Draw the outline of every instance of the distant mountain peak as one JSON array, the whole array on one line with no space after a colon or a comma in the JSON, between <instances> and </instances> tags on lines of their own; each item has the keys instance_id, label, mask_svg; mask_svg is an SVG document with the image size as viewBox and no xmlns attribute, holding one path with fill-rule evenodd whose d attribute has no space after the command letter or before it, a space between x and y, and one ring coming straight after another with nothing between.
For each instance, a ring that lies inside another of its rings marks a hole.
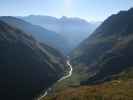
<instances>
[{"instance_id":1,"label":"distant mountain peak","mask_svg":"<svg viewBox=\"0 0 133 100\"><path fill-rule=\"evenodd\" d=\"M63 16L59 19L62 21L69 21L81 23L87 23L85 24L90 23L86 20L78 17L71 17Z\"/></svg>"},{"instance_id":2,"label":"distant mountain peak","mask_svg":"<svg viewBox=\"0 0 133 100\"><path fill-rule=\"evenodd\" d=\"M76 17L71 17L63 16L60 18L53 17L49 16L45 16L41 15L37 16L35 15L31 15L33 16L27 16L20 18L35 25L39 25L51 31L53 31L59 34L67 41L69 50L67 49L65 49L69 51L71 50L78 45L78 44L92 33L92 31L94 31L99 24L95 23L91 23L86 21L86 20Z\"/></svg>"}]
</instances>

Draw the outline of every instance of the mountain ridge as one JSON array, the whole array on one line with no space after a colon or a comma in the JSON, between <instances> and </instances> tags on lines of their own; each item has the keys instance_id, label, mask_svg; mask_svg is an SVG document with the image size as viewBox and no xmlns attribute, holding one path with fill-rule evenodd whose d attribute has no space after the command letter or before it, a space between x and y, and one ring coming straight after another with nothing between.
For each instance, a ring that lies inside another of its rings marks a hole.
<instances>
[{"instance_id":1,"label":"mountain ridge","mask_svg":"<svg viewBox=\"0 0 133 100\"><path fill-rule=\"evenodd\" d=\"M83 19L76 17L78 18L72 17L68 17L64 16L60 18L51 17L47 16L41 16L31 15L33 16L19 17L22 19L36 25L39 25L49 30L54 31L61 35L62 36L68 41L69 47L70 48L69 52L75 47L83 40L91 34L91 32L101 23L90 23Z\"/></svg>"},{"instance_id":2,"label":"mountain ridge","mask_svg":"<svg viewBox=\"0 0 133 100\"><path fill-rule=\"evenodd\" d=\"M127 63L131 63L129 59L129 61L125 60L127 59L128 56L130 58L132 54L130 50L132 50L132 45L131 47L132 42L132 38L133 28L132 30L133 22L132 18L133 16L133 9L129 9L128 11L121 11L117 14L111 16L102 23L92 34L92 35L82 42L78 48L74 51L72 58L73 63L75 64L79 62L79 63L83 63L88 69L88 71L93 71L97 73L101 68L105 69L107 68L102 66L109 66L103 63L110 63L110 67L111 69L111 60L113 63L113 59L115 59L115 57L117 57L119 58L118 62L121 59L123 62L121 65L120 62L114 63L114 65L112 64L112 69L115 64L115 63L120 65L119 66L118 70L122 70L121 69L124 64L124 62ZM111 70L115 72L115 67ZM109 62L105 60L109 58ZM104 56L108 56L106 57L104 59ZM114 57L114 58L111 58L111 56ZM128 67L128 65L127 64L127 69ZM125 51L128 50L128 52ZM126 56L127 54L127 57Z\"/></svg>"},{"instance_id":3,"label":"mountain ridge","mask_svg":"<svg viewBox=\"0 0 133 100\"><path fill-rule=\"evenodd\" d=\"M18 18L13 17L9 16L2 16L4 17L0 17L0 21L1 20L12 26L17 27L19 29L24 31L30 35L31 35L36 38L39 42L42 42L53 47L57 49L63 53L65 54L66 51L65 51L67 47L67 43L63 37L55 32L47 30L47 29L42 28L42 27L37 25L33 25L30 23L25 21ZM63 46L66 45L66 47Z\"/></svg>"},{"instance_id":4,"label":"mountain ridge","mask_svg":"<svg viewBox=\"0 0 133 100\"><path fill-rule=\"evenodd\" d=\"M34 99L34 97L38 96L42 91L46 89L63 75L65 70L67 68L65 64L65 57L62 55L56 50L44 44L41 44L37 41L31 36L27 35L27 33L26 33L21 30L17 28L15 28L0 20L0 44L1 42L0 49L0 76L1 80L0 85L1 91L0 89L1 94L0 95L1 99L7 100L11 99L28 100Z\"/></svg>"}]
</instances>

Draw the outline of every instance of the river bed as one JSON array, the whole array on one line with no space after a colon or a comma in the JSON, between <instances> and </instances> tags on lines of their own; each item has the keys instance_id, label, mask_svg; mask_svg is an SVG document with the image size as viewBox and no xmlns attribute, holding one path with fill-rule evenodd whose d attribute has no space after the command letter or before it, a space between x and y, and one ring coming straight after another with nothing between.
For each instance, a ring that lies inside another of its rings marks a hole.
<instances>
[{"instance_id":1,"label":"river bed","mask_svg":"<svg viewBox=\"0 0 133 100\"><path fill-rule=\"evenodd\" d=\"M71 65L69 60L67 60L66 63L69 67L70 69L68 74L62 77L58 80L57 80L56 84L58 82L60 82L72 76L72 72L73 70L72 65ZM40 100L46 96L47 96L48 92L52 90L52 87L50 87L44 92L45 93L36 100Z\"/></svg>"}]
</instances>

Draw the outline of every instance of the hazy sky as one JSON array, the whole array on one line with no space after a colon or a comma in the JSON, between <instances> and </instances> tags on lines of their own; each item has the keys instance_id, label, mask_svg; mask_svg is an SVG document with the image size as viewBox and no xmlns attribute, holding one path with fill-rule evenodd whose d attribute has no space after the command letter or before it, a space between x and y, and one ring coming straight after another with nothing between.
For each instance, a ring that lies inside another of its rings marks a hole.
<instances>
[{"instance_id":1,"label":"hazy sky","mask_svg":"<svg viewBox=\"0 0 133 100\"><path fill-rule=\"evenodd\" d=\"M103 20L112 14L113 14L119 11L120 10L126 10L132 7L133 7L133 0L0 0L0 16L6 16L4 15L14 16L24 16L33 14L38 15L46 15L58 17L64 16L73 17L78 17L86 19L89 21L99 21Z\"/></svg>"}]
</instances>

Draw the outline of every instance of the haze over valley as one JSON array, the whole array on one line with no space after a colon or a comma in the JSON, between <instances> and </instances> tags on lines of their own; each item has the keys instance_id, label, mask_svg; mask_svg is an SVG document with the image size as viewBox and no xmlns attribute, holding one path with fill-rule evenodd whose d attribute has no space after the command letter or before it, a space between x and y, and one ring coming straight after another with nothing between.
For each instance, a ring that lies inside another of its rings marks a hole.
<instances>
[{"instance_id":1,"label":"haze over valley","mask_svg":"<svg viewBox=\"0 0 133 100\"><path fill-rule=\"evenodd\" d=\"M125 0L104 0L100 2L97 0L90 1L86 0L61 0L57 1L53 0L34 0L36 1L28 0L19 1L17 0L4 0L0 2L0 64L0 100L133 100L133 53L133 2L130 0L123 1Z\"/></svg>"},{"instance_id":2,"label":"haze over valley","mask_svg":"<svg viewBox=\"0 0 133 100\"><path fill-rule=\"evenodd\" d=\"M49 16L29 15L31 16L21 17L20 18L35 25L38 25L48 30L55 32L64 38L65 42L66 40L67 46L66 43L64 49L67 50L63 52L68 53L73 49L82 41L92 33L98 26L102 22L87 22L86 20L79 18L66 17L64 16L60 18L59 19L54 17Z\"/></svg>"}]
</instances>

